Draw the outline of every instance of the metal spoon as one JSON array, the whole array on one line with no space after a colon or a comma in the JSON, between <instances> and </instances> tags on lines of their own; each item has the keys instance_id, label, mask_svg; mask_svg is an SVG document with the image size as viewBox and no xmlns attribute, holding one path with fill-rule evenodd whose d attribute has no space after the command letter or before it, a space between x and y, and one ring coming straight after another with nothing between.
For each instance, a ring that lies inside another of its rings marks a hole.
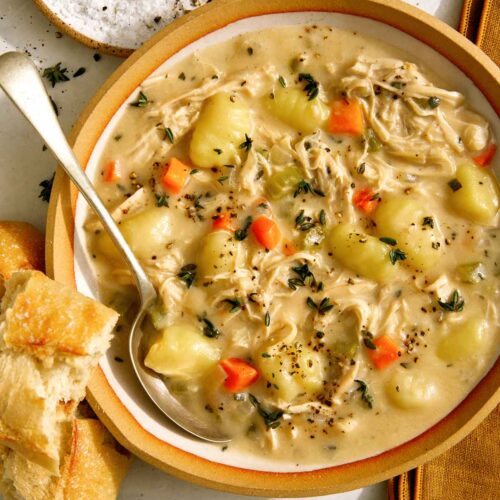
<instances>
[{"instance_id":1,"label":"metal spoon","mask_svg":"<svg viewBox=\"0 0 500 500\"><path fill-rule=\"evenodd\" d=\"M143 336L141 325L148 308L157 300L157 294L151 282L125 240L117 226L97 194L92 184L80 166L62 131L51 103L36 67L25 54L18 52L9 52L0 56L0 86L42 138L47 146L59 161L64 170L96 213L112 239L123 255L134 277L140 297L140 307L131 329L129 340L129 354L136 374L145 391L160 410L181 428L198 437L213 442L228 442L230 439L213 426L197 418L186 410L171 394L162 379L143 365L141 342Z\"/></svg>"}]
</instances>

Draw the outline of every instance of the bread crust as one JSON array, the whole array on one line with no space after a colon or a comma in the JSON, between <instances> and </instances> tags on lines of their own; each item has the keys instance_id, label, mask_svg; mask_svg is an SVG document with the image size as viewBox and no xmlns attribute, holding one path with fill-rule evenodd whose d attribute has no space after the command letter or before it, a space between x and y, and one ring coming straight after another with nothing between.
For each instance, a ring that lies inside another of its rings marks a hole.
<instances>
[{"instance_id":1,"label":"bread crust","mask_svg":"<svg viewBox=\"0 0 500 500\"><path fill-rule=\"evenodd\" d=\"M93 355L102 350L98 344L103 331L109 331L115 324L118 316L116 312L95 301L76 292L70 288L51 280L39 271L20 271L13 274L11 278L6 284L6 292L2 301L1 310L5 324L4 331L4 341L6 347L30 353L41 360L58 354L83 356Z\"/></svg>"},{"instance_id":2,"label":"bread crust","mask_svg":"<svg viewBox=\"0 0 500 500\"><path fill-rule=\"evenodd\" d=\"M36 228L32 225L26 222L14 221L0 221L0 281L9 279L14 272L24 269L29 269L44 270L44 235Z\"/></svg>"}]
</instances>

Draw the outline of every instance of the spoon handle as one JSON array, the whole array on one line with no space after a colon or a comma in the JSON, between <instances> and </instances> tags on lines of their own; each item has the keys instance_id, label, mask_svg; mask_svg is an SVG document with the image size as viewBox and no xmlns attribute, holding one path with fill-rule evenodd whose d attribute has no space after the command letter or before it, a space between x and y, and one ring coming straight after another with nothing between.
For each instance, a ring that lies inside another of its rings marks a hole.
<instances>
[{"instance_id":1,"label":"spoon handle","mask_svg":"<svg viewBox=\"0 0 500 500\"><path fill-rule=\"evenodd\" d=\"M89 179L82 169L65 137L37 69L28 56L19 52L9 52L0 56L0 86L38 133L59 161L64 170L96 213L112 239L122 253L129 265L133 273L142 303L149 304L156 298L156 292L142 267L126 242L116 224L99 197Z\"/></svg>"}]
</instances>

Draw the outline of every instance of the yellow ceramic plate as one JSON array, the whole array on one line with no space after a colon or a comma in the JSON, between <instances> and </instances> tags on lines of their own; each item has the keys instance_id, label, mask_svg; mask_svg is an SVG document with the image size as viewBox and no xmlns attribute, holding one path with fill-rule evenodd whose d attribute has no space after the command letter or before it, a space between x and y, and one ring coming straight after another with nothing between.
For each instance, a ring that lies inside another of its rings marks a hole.
<instances>
[{"instance_id":1,"label":"yellow ceramic plate","mask_svg":"<svg viewBox=\"0 0 500 500\"><path fill-rule=\"evenodd\" d=\"M161 71L196 49L242 33L276 25L315 23L356 30L400 46L439 74L445 72L453 87L465 93L472 105L492 123L495 135L500 138L500 124L496 114L500 110L499 69L476 47L448 26L415 8L392 0L217 0L175 22L149 41L123 64L100 90L77 122L73 135L75 153L92 178L96 165L96 160L127 100L136 93L137 86L155 71ZM463 402L435 426L405 444L372 457L352 463L334 467L324 464L314 469L269 461L261 457L243 456L230 449L223 453L218 447L192 439L170 424L146 397L125 363L113 363L111 354L102 360L89 386L88 397L95 411L121 443L143 459L172 474L202 485L228 491L261 496L308 496L348 490L385 479L409 469L443 452L472 430L499 401L500 366L498 362ZM65 176L58 172L49 211L47 252L48 270L56 280L73 285L85 293L96 294L96 285L85 246L82 228L84 205Z\"/></svg>"}]
</instances>

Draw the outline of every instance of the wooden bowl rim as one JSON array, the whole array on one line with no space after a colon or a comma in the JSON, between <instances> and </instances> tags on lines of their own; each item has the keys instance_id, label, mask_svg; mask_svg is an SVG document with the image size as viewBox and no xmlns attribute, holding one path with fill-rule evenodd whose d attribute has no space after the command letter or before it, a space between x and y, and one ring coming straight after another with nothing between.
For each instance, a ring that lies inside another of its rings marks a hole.
<instances>
[{"instance_id":1,"label":"wooden bowl rim","mask_svg":"<svg viewBox=\"0 0 500 500\"><path fill-rule=\"evenodd\" d=\"M455 444L475 428L500 401L500 365L498 361L471 392L453 411L431 428L410 441L376 456L348 464L306 472L288 473L264 472L230 466L204 459L157 439L139 425L111 388L101 368L97 369L88 387L88 398L96 413L121 443L145 461L175 476L206 487L247 495L288 497L321 495L354 489L392 477L433 458ZM274 13L321 11L351 14L376 20L394 27L421 41L443 55L466 74L482 92L497 113L500 109L500 69L479 49L447 25L416 8L395 0L270 0L264 3L258 0L216 0L177 20L158 33L119 67L100 89L78 119L70 136L77 156L84 168L97 141L112 116L141 81L174 53L199 38L239 19ZM62 171L58 168L48 213L46 252L48 273L58 281L75 286L73 255L74 218L76 191Z\"/></svg>"}]
</instances>

